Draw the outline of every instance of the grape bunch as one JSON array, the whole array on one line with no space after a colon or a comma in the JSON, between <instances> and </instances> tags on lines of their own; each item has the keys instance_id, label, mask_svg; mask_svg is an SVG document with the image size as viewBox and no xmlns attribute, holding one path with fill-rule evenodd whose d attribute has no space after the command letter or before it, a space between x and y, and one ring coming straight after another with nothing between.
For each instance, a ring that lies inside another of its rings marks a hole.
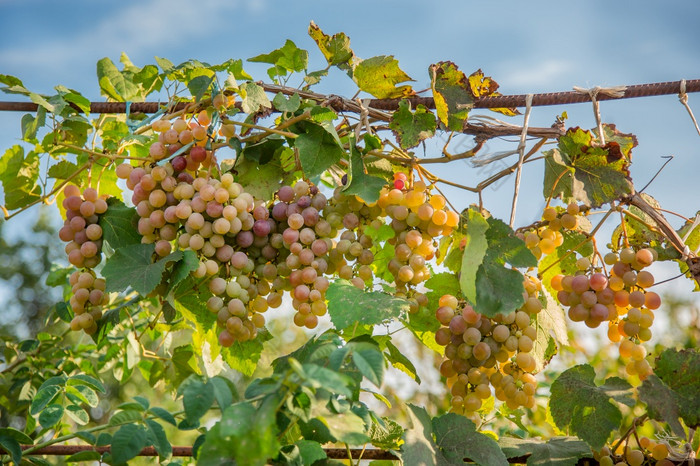
<instances>
[{"instance_id":1,"label":"grape bunch","mask_svg":"<svg viewBox=\"0 0 700 466\"><path fill-rule=\"evenodd\" d=\"M88 187L81 193L79 187L72 185L67 185L64 191L65 197L62 204L66 211L66 218L64 224L59 231L59 238L68 243L65 248L70 263L83 271L77 270L70 275L69 282L72 288L69 303L75 315L70 325L71 329L75 331L83 330L90 335L97 331L97 324L102 315L101 307L107 303L109 299L105 291L105 280L97 277L93 270L102 260L102 229L99 223L100 216L107 211L108 205L104 198L100 198L96 190Z\"/></svg>"},{"instance_id":2,"label":"grape bunch","mask_svg":"<svg viewBox=\"0 0 700 466\"><path fill-rule=\"evenodd\" d=\"M641 466L646 461L647 457L653 459L653 464L660 466L670 466L676 464L668 458L671 457L681 462L686 459L681 455L675 455L668 443L664 441L657 442L645 436L640 436L638 448L628 445L616 452L612 452L609 447L603 447L602 450L593 452L594 459L596 459L601 466L616 466L620 465Z\"/></svg>"},{"instance_id":3,"label":"grape bunch","mask_svg":"<svg viewBox=\"0 0 700 466\"><path fill-rule=\"evenodd\" d=\"M106 201L98 196L98 192L92 188L86 188L81 195L80 189L73 185L67 185L64 191L65 197L62 204L66 211L66 218L63 226L59 231L59 238L63 241L69 243L64 247L70 263L79 268L94 268L101 262L102 234L102 229L99 223L99 215L104 214L108 207Z\"/></svg>"},{"instance_id":4,"label":"grape bunch","mask_svg":"<svg viewBox=\"0 0 700 466\"><path fill-rule=\"evenodd\" d=\"M524 239L526 245L538 260L544 255L551 254L555 249L563 244L564 238L561 230L574 230L578 228L580 223L581 208L575 203L571 203L564 209L559 209L550 206L544 209L542 219L546 225L540 227L535 230L525 234Z\"/></svg>"},{"instance_id":5,"label":"grape bunch","mask_svg":"<svg viewBox=\"0 0 700 466\"><path fill-rule=\"evenodd\" d=\"M395 246L395 257L388 263L388 270L393 276L397 291L407 294L411 288L427 280L431 275L425 263L435 257L436 247L435 238L449 235L458 225L460 216L456 212L445 209L446 201L442 195L431 195L422 181L416 181L409 188L405 173L396 173L394 181L394 189L381 191L377 204L387 215L396 234L390 241Z\"/></svg>"},{"instance_id":6,"label":"grape bunch","mask_svg":"<svg viewBox=\"0 0 700 466\"><path fill-rule=\"evenodd\" d=\"M440 298L436 318L442 326L437 331L435 337L437 343L445 347L445 358L440 367L440 372L446 379L452 395L452 411L468 416L474 420L479 420L476 412L481 408L483 401L491 396L493 387L496 398L505 402L512 410L522 406L533 408L536 383L533 373L537 364L531 353L538 334L532 323L533 319L543 307L538 297L541 290L541 282L531 277L525 277L525 302L520 309L506 315L498 314L492 318L476 313L470 305L459 301L455 296L445 295Z\"/></svg>"},{"instance_id":7,"label":"grape bunch","mask_svg":"<svg viewBox=\"0 0 700 466\"><path fill-rule=\"evenodd\" d=\"M82 330L86 333L90 335L94 334L97 330L97 324L102 316L102 307L110 301L107 293L105 293L105 280L102 278L97 278L94 271L87 269L84 271L75 271L70 275L69 280L72 295L69 302L75 315L70 324L71 330L76 331Z\"/></svg>"},{"instance_id":8,"label":"grape bunch","mask_svg":"<svg viewBox=\"0 0 700 466\"><path fill-rule=\"evenodd\" d=\"M611 342L619 342L619 352L623 360L628 360L626 370L629 375L638 375L642 380L652 373L651 367L646 359L647 352L641 342L648 341L652 335L650 328L654 320L654 311L660 307L661 303L660 295L647 289L655 283L653 274L644 269L652 264L656 259L656 252L650 248L639 249L625 248L619 254L609 253L604 258L604 262L611 267L609 275L595 269L587 258L580 258L577 262L578 273L574 275L558 275L552 278L551 285L557 292L557 298L560 303L568 308L568 316L572 321L585 323L588 327L595 328L603 322L608 322L608 337Z\"/></svg>"}]
</instances>

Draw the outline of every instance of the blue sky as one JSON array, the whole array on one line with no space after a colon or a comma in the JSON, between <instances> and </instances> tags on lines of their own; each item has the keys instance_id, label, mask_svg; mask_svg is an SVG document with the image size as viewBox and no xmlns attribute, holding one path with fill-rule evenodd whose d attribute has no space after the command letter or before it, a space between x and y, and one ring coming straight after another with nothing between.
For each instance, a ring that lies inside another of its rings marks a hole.
<instances>
[{"instance_id":1,"label":"blue sky","mask_svg":"<svg viewBox=\"0 0 700 466\"><path fill-rule=\"evenodd\" d=\"M116 62L124 50L136 65L153 64L155 54L177 63L193 57L214 64L230 58L248 58L281 46L288 37L310 51L311 69L326 65L306 31L311 19L328 33L343 31L349 35L355 53L363 58L392 53L420 90L428 86L427 66L441 60L452 60L468 73L480 68L498 81L504 94L569 90L575 85L588 87L700 78L700 1L593 1L585 2L539 1L454 1L430 2L384 0L345 2L248 0L203 0L189 1L155 0L104 2L79 0L0 0L0 73L18 75L31 90L49 93L57 83L79 90L92 99L100 99L94 64L105 55ZM616 123L620 130L638 134L640 145L634 152L632 176L642 186L662 164L661 155L677 156L648 190L661 204L690 216L698 209L694 194L700 157L700 139L675 95L602 103L603 121ZM518 224L528 223L541 213L541 165L525 170L522 192L525 203L518 209ZM589 104L534 108L531 119L532 126L549 126L560 112L568 111L570 124L591 128L595 124ZM511 179L497 191L485 192L486 206L503 219L510 215ZM0 145L3 149L17 142L20 125L20 113L1 113ZM472 184L485 175L464 164L458 167L440 167L436 172L452 180ZM340 72L334 72L319 91L352 95L355 91L353 83ZM460 191L447 191L460 209L476 199ZM258 79L266 79L265 66L249 64L245 68ZM488 151L511 149L517 144L491 140ZM700 114L700 95L690 95L690 103ZM519 125L522 116L508 120ZM0 96L9 101L18 96Z\"/></svg>"}]
</instances>

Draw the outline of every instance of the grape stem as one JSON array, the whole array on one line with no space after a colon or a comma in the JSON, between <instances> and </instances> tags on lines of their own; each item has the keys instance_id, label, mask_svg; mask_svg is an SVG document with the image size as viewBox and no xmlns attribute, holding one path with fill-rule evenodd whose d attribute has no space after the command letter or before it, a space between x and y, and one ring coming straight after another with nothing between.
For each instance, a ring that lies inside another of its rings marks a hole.
<instances>
[{"instance_id":1,"label":"grape stem","mask_svg":"<svg viewBox=\"0 0 700 466\"><path fill-rule=\"evenodd\" d=\"M634 432L636 438L636 426L643 423L648 418L647 414L637 417L633 420L631 425L625 433L611 449L611 453L614 454L617 450L622 444L622 443L627 441L628 437Z\"/></svg>"}]
</instances>

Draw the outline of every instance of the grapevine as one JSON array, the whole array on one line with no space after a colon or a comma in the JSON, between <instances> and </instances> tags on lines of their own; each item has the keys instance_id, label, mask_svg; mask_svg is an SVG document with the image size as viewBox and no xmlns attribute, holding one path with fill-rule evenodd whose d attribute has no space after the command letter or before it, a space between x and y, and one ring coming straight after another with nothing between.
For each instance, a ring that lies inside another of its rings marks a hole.
<instances>
[{"instance_id":1,"label":"grapevine","mask_svg":"<svg viewBox=\"0 0 700 466\"><path fill-rule=\"evenodd\" d=\"M1 75L2 91L23 94L39 104L36 115L22 118L23 139L0 158L4 216L8 219L40 203L56 203L64 221L57 236L65 245L64 265L54 267L46 280L64 291L38 340L5 344L1 371L19 379L6 390L22 400L1 410L22 412L25 431L0 426L0 448L17 463L77 437L91 445L81 458L121 465L145 451L165 461L174 454L168 435L175 430L193 446L178 451L204 464L310 464L340 454L356 460L372 444L381 459L398 459L407 464L457 464L465 458L483 465L513 462L572 464L592 458L604 465L676 464L694 459L697 450L699 354L692 339L666 351L654 341L664 333L656 317L673 314L674 301L663 294L663 266L680 267L679 273L700 284L699 215L677 214L686 223L674 228L651 195L638 192L630 171L637 138L601 121L591 130L565 125L566 115L558 115L552 128L528 128L533 99L527 98L523 127L472 114L485 105L506 117L518 117L517 108L488 104L499 97L498 84L480 70L468 75L449 60L429 65L430 88L418 92L392 55L358 59L344 34L327 35L312 22L308 31L329 67L315 71L308 70L308 53L288 40L281 49L249 59L271 65L268 84L251 78L240 59L212 65L192 60L177 66L164 59L140 69L129 62L121 71L106 57L97 65L101 92L128 115L87 115L92 105L76 92L58 86L54 97L28 91L17 77ZM139 377L154 390L166 385L183 409L167 410L136 394L106 421L78 431L102 411L100 398ZM521 173L543 169L542 212L515 225ZM517 171L510 225L488 210L483 190ZM312 91L333 67L352 78L363 98L351 99ZM431 167L444 163L462 170L487 166L475 187L437 176ZM417 400L431 400L430 409L397 399L396 373L416 380ZM487 140L505 135L522 137L516 151L484 155ZM420 393L425 370L431 370L446 395ZM428 156L430 138L443 137L441 153ZM619 223L608 242L601 233L619 213ZM35 357L53 361L38 375L31 366ZM519 162L494 169L496 161L517 153ZM145 101L153 93L164 103L151 109ZM107 387L98 379L108 372L118 384ZM595 356L577 337L595 340ZM298 88L289 86L290 76L301 78ZM461 189L464 196L452 196L446 187ZM540 137L528 151L528 134ZM420 365L415 350L429 355ZM153 117L133 111L148 108Z\"/></svg>"}]
</instances>

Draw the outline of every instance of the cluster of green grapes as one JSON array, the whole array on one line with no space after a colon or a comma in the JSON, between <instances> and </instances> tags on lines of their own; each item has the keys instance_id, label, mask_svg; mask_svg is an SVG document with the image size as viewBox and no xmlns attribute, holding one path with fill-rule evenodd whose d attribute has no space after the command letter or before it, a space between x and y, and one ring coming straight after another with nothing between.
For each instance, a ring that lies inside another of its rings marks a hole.
<instances>
[{"instance_id":1,"label":"cluster of green grapes","mask_svg":"<svg viewBox=\"0 0 700 466\"><path fill-rule=\"evenodd\" d=\"M631 248L624 248L619 254L609 253L604 258L604 262L611 267L609 275L593 267L587 258L580 258L577 262L578 273L574 275L558 275L552 278L551 285L557 292L557 299L563 305L568 307L568 315L572 321L585 323L588 327L595 328L603 322L608 322L608 339L619 344L620 356L627 361L626 370L629 375L636 375L643 379L653 372L646 358L647 352L641 342L648 341L652 335L650 328L654 320L654 311L660 307L661 303L660 295L647 289L655 283L654 276L648 271L643 269L651 265L656 259L656 251L647 247L636 251Z\"/></svg>"},{"instance_id":2,"label":"cluster of green grapes","mask_svg":"<svg viewBox=\"0 0 700 466\"><path fill-rule=\"evenodd\" d=\"M594 457L601 466L639 466L643 465L647 458L650 458L656 466L670 466L676 464L668 458L672 452L669 446L666 442L657 442L647 437L643 436L639 438L639 448L635 448L628 444L625 448L620 447L620 451L616 452L612 452L607 446L598 452L594 452Z\"/></svg>"},{"instance_id":3,"label":"cluster of green grapes","mask_svg":"<svg viewBox=\"0 0 700 466\"><path fill-rule=\"evenodd\" d=\"M563 244L564 238L561 230L576 230L579 226L579 217L581 213L580 207L575 203L571 203L564 209L558 209L551 206L544 209L542 219L546 225L528 233L523 238L527 246L538 260L544 255L551 254L555 249Z\"/></svg>"},{"instance_id":4,"label":"cluster of green grapes","mask_svg":"<svg viewBox=\"0 0 700 466\"><path fill-rule=\"evenodd\" d=\"M493 386L495 396L513 409L523 406L533 408L535 401L536 381L533 373L536 369L536 362L531 353L538 334L532 323L543 307L538 297L541 291L541 282L526 275L524 283L526 296L524 305L518 310L507 315L499 314L492 318L476 313L470 305L459 301L455 296L445 295L440 298L436 318L443 325L437 331L435 337L437 343L445 347L445 358L440 366L440 372L446 379L452 395L452 411L478 421L479 417L476 412L481 408L483 401L491 396Z\"/></svg>"},{"instance_id":5,"label":"cluster of green grapes","mask_svg":"<svg viewBox=\"0 0 700 466\"><path fill-rule=\"evenodd\" d=\"M84 271L77 270L70 277L69 282L72 288L69 303L75 315L70 325L71 329L75 331L84 330L88 335L97 332L97 323L102 315L101 308L110 300L105 292L105 280L97 277L93 269L102 261L102 229L99 223L100 216L107 211L108 205L105 199L100 198L96 190L88 187L81 193L79 187L72 185L67 185L64 190L65 197L62 204L65 209L66 217L64 224L59 231L59 238L66 243L65 251L71 264Z\"/></svg>"},{"instance_id":6,"label":"cluster of green grapes","mask_svg":"<svg viewBox=\"0 0 700 466\"><path fill-rule=\"evenodd\" d=\"M411 300L411 311L427 303L427 298L414 287L430 277L426 262L434 257L438 236L452 233L460 217L446 208L443 196L431 196L424 182L417 182L410 186L406 174L400 174L394 181L394 187L383 191L378 203L369 204L354 195L345 195L343 186L337 187L329 200L314 184L301 180L290 186L281 186L274 199L257 199L236 181L232 173L220 173L206 142L213 137L209 114L204 110L190 119L160 120L151 125L158 134L158 141L152 143L149 152L155 163L143 166L119 165L115 171L132 192L131 199L139 215L138 230L144 243L154 243L157 256L164 257L176 249L196 251L201 263L191 275L207 282L213 296L207 302L207 308L218 317L220 343L225 346L254 338L265 322L264 312L281 305L285 292L290 295L296 325L315 329L319 317L327 313L325 294L333 276L346 279L361 289L373 285L375 243L368 229L379 229L388 222L395 232L396 258L389 265L398 291ZM235 134L232 124L219 128L219 136L230 137Z\"/></svg>"}]
</instances>

